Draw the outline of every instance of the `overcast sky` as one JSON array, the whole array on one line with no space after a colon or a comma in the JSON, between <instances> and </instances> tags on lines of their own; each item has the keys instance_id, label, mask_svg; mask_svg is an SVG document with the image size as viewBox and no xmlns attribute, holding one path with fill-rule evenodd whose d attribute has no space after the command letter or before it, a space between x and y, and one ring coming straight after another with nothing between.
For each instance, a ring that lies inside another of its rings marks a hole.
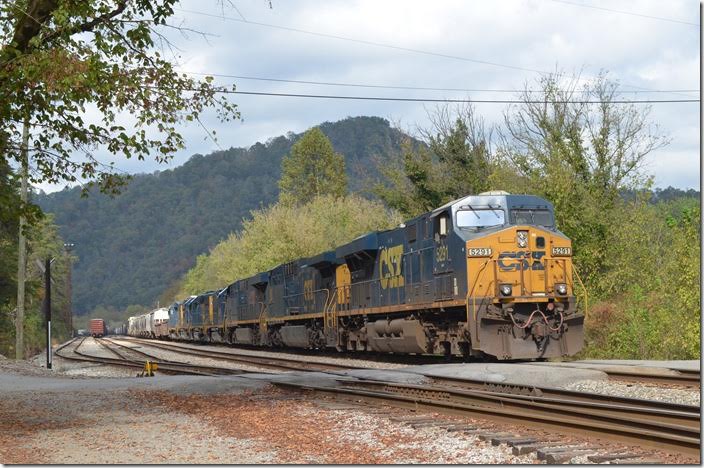
<instances>
[{"instance_id":1,"label":"overcast sky","mask_svg":"<svg viewBox=\"0 0 704 468\"><path fill-rule=\"evenodd\" d=\"M194 34L173 37L180 50L181 71L278 79L412 87L517 90L555 67L590 77L604 69L621 84L622 91L642 91L638 94L624 93L623 99L698 99L698 93L648 93L642 90L699 90L699 2L695 0L609 0L386 1L272 0L270 9L268 0L183 0L171 23L209 33L207 39ZM233 95L242 115L242 121L221 125L210 112L204 120L207 127L217 131L221 148L248 146L291 131L300 132L322 122L362 115L382 116L406 128L427 125L426 104L414 102L352 101ZM656 185L698 189L700 169L699 140L699 103L669 103L652 105L650 118L673 142L649 156L648 170L656 176ZM497 92L364 88L274 82L218 77L218 84L236 84L239 91L431 98L512 99L515 95ZM187 145L168 166L150 161L143 162L114 158L117 167L129 173L146 172L182 165L193 153L207 154L218 148L198 125L183 127ZM478 103L477 110L488 122L500 122L507 105ZM45 191L62 188L44 186Z\"/></svg>"}]
</instances>

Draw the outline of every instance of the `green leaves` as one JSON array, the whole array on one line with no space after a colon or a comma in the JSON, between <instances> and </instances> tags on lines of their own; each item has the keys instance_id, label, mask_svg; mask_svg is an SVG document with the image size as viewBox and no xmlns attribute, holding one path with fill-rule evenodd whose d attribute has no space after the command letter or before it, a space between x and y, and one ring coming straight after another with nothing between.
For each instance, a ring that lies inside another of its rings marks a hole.
<instances>
[{"instance_id":1,"label":"green leaves","mask_svg":"<svg viewBox=\"0 0 704 468\"><path fill-rule=\"evenodd\" d=\"M293 205L280 202L270 207L252 212L252 218L244 221L242 229L214 247L209 254L198 256L196 266L186 274L181 290L175 299L182 299L189 295L224 286L234 281L272 268L282 263L295 259L315 255L343 244L366 232L385 229L398 225L402 220L398 213L386 209L381 203L370 201L357 195L340 197L328 194L314 197L308 204Z\"/></svg>"},{"instance_id":2,"label":"green leaves","mask_svg":"<svg viewBox=\"0 0 704 468\"><path fill-rule=\"evenodd\" d=\"M110 0L94 0L75 2L48 0L11 0L0 5L0 153L2 158L17 158L22 120L29 113L32 128L31 157L35 169L31 175L32 183L74 181L78 175L110 194L117 188L114 170L102 164L96 155L101 151L143 159L153 157L158 161L167 161L176 150L183 147L183 138L177 129L179 124L197 120L205 108L216 107L219 118L226 120L240 117L236 106L215 94L218 89L210 76L200 80L177 74L170 63L156 49L154 38L173 11L174 0L140 1ZM131 115L136 125L129 130L115 125L115 118L121 114ZM32 15L19 14L27 7ZM91 111L90 121L86 120L88 107Z\"/></svg>"},{"instance_id":3,"label":"green leaves","mask_svg":"<svg viewBox=\"0 0 704 468\"><path fill-rule=\"evenodd\" d=\"M340 153L335 153L330 141L317 126L305 133L298 142L294 144L289 155L285 156L282 161L282 174L279 184L281 202L288 204L305 204L311 201L316 197L328 195L342 198L347 192L347 180L344 157Z\"/></svg>"},{"instance_id":4,"label":"green leaves","mask_svg":"<svg viewBox=\"0 0 704 468\"><path fill-rule=\"evenodd\" d=\"M400 211L407 217L412 217L440 206L449 201L470 194L478 193L489 189L494 162L490 152L489 135L485 130L482 120L475 115L472 106L457 109L457 116L452 116L448 107L438 109L429 116L434 125L431 129L421 130L421 134L427 142L427 146L415 145L409 140L404 142L401 153L395 161L385 161L378 165L378 169L385 179L375 184L372 191L391 207Z\"/></svg>"}]
</instances>

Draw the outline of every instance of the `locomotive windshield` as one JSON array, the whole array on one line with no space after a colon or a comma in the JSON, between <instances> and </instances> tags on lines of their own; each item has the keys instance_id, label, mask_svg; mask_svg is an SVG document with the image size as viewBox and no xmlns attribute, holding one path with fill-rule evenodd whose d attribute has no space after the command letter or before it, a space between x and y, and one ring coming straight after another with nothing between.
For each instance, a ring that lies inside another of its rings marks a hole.
<instances>
[{"instance_id":1,"label":"locomotive windshield","mask_svg":"<svg viewBox=\"0 0 704 468\"><path fill-rule=\"evenodd\" d=\"M466 210L458 210L456 215L457 219L457 226L460 228L476 228L503 225L505 221L504 211L500 209L472 209Z\"/></svg>"},{"instance_id":2,"label":"locomotive windshield","mask_svg":"<svg viewBox=\"0 0 704 468\"><path fill-rule=\"evenodd\" d=\"M553 226L554 222L552 214L549 210L539 209L515 209L511 211L511 223L517 225L523 224L534 225L549 227Z\"/></svg>"}]
</instances>

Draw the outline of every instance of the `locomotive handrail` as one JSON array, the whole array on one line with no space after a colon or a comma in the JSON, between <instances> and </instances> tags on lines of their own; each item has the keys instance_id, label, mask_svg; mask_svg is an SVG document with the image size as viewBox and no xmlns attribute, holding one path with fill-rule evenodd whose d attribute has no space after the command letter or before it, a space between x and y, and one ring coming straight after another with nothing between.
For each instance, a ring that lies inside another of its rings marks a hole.
<instances>
[{"instance_id":1,"label":"locomotive handrail","mask_svg":"<svg viewBox=\"0 0 704 468\"><path fill-rule=\"evenodd\" d=\"M289 300L297 298L301 296L313 295L312 301L314 304L313 310L317 310L316 304L318 303L317 299L317 295L324 292L326 294L325 298L322 302L323 308L324 311L327 306L330 298L330 290L327 288L322 288L322 289L311 291L287 295L284 295L283 298L286 303L286 308L298 307L302 306L293 306L289 305Z\"/></svg>"},{"instance_id":2,"label":"locomotive handrail","mask_svg":"<svg viewBox=\"0 0 704 468\"><path fill-rule=\"evenodd\" d=\"M580 285L582 289L584 296L585 311L584 312L585 316L587 315L588 311L588 292L577 270L576 266L572 262L572 267L573 273ZM574 284L574 279L573 281L573 286Z\"/></svg>"}]
</instances>

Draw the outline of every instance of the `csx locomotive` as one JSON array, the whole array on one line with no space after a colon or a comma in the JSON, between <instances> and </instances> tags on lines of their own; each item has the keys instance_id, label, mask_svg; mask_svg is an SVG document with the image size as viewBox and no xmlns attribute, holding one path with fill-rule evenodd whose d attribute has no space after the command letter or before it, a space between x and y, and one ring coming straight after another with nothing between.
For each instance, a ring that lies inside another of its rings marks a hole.
<instances>
[{"instance_id":1,"label":"csx locomotive","mask_svg":"<svg viewBox=\"0 0 704 468\"><path fill-rule=\"evenodd\" d=\"M557 357L575 354L583 347L583 314L576 304L571 241L555 227L553 205L537 196L509 194L505 192L488 192L458 199L389 230L369 233L331 251L282 264L270 270L236 281L225 288L193 296L170 307L167 327L160 338L220 342L270 347L333 348L342 351L363 351L470 356L503 360Z\"/></svg>"}]
</instances>

